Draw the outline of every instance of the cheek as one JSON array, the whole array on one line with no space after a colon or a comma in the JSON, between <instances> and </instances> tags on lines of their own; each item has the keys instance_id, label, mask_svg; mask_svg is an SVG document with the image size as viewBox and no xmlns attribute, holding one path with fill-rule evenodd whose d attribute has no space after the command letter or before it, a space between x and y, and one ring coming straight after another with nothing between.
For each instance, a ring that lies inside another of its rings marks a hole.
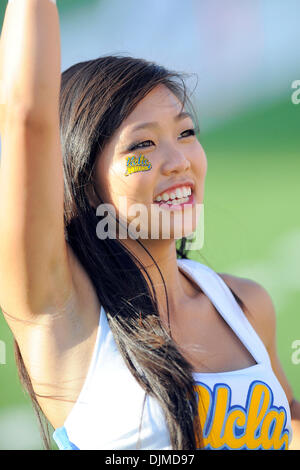
<instances>
[{"instance_id":1,"label":"cheek","mask_svg":"<svg viewBox=\"0 0 300 470\"><path fill-rule=\"evenodd\" d=\"M154 171L153 167L146 171L138 171L127 174L127 170L126 159L124 161L116 162L110 165L107 169L107 185L110 202L118 209L120 205L120 198L126 198L128 207L132 204L139 203L147 203L152 202L153 188L153 179Z\"/></svg>"},{"instance_id":2,"label":"cheek","mask_svg":"<svg viewBox=\"0 0 300 470\"><path fill-rule=\"evenodd\" d=\"M191 160L191 173L195 180L196 185L195 188L195 194L196 200L198 204L202 204L204 201L205 186L205 182L207 170L207 160L205 152L203 148L199 143L193 154L193 158Z\"/></svg>"},{"instance_id":3,"label":"cheek","mask_svg":"<svg viewBox=\"0 0 300 470\"><path fill-rule=\"evenodd\" d=\"M203 148L202 147L203 156L202 154L203 168L203 172L205 176L207 172L207 170L208 164L206 154Z\"/></svg>"},{"instance_id":4,"label":"cheek","mask_svg":"<svg viewBox=\"0 0 300 470\"><path fill-rule=\"evenodd\" d=\"M204 178L206 174L207 170L207 158L204 150L201 144L199 142L197 152L197 157L194 161L194 163L196 167L197 173L201 176L199 177Z\"/></svg>"}]
</instances>

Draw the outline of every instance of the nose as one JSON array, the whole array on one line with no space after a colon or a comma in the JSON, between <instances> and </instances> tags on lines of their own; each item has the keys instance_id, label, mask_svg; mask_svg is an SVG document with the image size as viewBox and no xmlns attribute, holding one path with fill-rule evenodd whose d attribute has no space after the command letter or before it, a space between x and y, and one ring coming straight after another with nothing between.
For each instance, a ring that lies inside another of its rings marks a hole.
<instances>
[{"instance_id":1,"label":"nose","mask_svg":"<svg viewBox=\"0 0 300 470\"><path fill-rule=\"evenodd\" d=\"M185 171L190 168L191 164L189 159L181 152L177 150L173 149L165 154L165 158L163 162L161 170L163 174L168 175L175 172L176 173L180 173Z\"/></svg>"}]
</instances>

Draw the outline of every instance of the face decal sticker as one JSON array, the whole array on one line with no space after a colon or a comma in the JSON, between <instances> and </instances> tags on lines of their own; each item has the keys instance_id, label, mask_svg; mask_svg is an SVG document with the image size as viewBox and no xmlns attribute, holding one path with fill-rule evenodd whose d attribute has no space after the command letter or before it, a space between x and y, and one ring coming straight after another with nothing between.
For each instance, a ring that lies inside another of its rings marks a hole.
<instances>
[{"instance_id":1,"label":"face decal sticker","mask_svg":"<svg viewBox=\"0 0 300 470\"><path fill-rule=\"evenodd\" d=\"M126 176L127 176L133 173L143 171L147 171L151 169L152 165L150 161L142 154L140 154L139 157L134 156L128 157L127 162L127 169L125 175Z\"/></svg>"}]
</instances>

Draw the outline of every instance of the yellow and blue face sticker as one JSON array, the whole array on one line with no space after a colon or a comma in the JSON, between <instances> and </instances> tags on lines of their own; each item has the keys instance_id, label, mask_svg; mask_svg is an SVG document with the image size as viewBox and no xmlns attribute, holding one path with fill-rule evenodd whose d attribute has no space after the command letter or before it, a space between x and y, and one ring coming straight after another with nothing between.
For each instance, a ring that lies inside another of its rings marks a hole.
<instances>
[{"instance_id":1,"label":"yellow and blue face sticker","mask_svg":"<svg viewBox=\"0 0 300 470\"><path fill-rule=\"evenodd\" d=\"M127 168L126 171L125 176L127 176L133 173L144 171L149 171L152 167L152 165L150 161L142 154L140 154L139 157L133 156L129 156L127 159L127 165L126 163Z\"/></svg>"}]
</instances>

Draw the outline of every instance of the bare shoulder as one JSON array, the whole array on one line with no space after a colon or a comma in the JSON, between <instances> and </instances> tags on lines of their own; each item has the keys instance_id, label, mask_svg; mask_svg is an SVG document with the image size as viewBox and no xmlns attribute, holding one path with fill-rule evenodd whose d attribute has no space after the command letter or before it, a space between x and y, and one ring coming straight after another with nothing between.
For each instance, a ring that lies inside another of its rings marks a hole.
<instances>
[{"instance_id":1,"label":"bare shoulder","mask_svg":"<svg viewBox=\"0 0 300 470\"><path fill-rule=\"evenodd\" d=\"M276 327L276 313L273 301L269 293L262 285L255 281L247 278L240 277L225 273L217 273L232 290L243 302L246 308L244 312L247 318L268 349L274 340Z\"/></svg>"},{"instance_id":2,"label":"bare shoulder","mask_svg":"<svg viewBox=\"0 0 300 470\"><path fill-rule=\"evenodd\" d=\"M252 280L223 273L217 273L224 281L240 298L244 303L246 307L245 314L255 330L265 345L271 361L272 368L283 388L290 404L293 402L293 391L281 364L277 351L276 338L276 311L271 297L267 290L260 284Z\"/></svg>"}]
</instances>

